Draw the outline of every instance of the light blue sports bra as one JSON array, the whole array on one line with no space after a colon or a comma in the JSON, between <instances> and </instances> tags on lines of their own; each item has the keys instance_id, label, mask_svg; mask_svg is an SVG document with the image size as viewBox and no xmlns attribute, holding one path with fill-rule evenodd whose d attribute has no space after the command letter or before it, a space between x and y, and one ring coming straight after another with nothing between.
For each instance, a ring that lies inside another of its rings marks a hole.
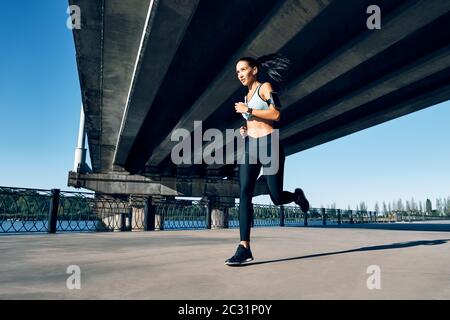
<instances>
[{"instance_id":1,"label":"light blue sports bra","mask_svg":"<svg viewBox=\"0 0 450 320\"><path fill-rule=\"evenodd\" d=\"M268 106L267 102L262 99L259 93L260 88L262 84L259 84L258 88L255 91L255 92L248 102L247 101L247 96L245 96L245 104L249 107L253 109L262 110L269 110L269 106ZM248 120L255 116L248 113L242 113L242 116L247 120Z\"/></svg>"}]
</instances>

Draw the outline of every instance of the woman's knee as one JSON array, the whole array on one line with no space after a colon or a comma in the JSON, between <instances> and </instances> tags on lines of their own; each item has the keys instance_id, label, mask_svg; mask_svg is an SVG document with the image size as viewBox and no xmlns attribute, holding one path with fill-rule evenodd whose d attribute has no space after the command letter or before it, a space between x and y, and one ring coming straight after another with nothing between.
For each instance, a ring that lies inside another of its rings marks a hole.
<instances>
[{"instance_id":1,"label":"woman's knee","mask_svg":"<svg viewBox=\"0 0 450 320\"><path fill-rule=\"evenodd\" d=\"M282 197L280 193L273 193L275 194L270 194L271 199L275 206L276 205L281 205L282 203Z\"/></svg>"}]
</instances>

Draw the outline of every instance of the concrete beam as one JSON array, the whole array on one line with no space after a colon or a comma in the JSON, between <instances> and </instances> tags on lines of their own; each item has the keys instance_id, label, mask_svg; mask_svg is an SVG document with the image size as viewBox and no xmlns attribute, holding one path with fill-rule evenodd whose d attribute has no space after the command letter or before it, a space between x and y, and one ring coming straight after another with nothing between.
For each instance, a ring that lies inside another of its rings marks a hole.
<instances>
[{"instance_id":1,"label":"concrete beam","mask_svg":"<svg viewBox=\"0 0 450 320\"><path fill-rule=\"evenodd\" d=\"M304 97L337 78L345 73L378 54L415 31L416 31L450 11L450 1L437 1L421 0L419 1L410 1L396 9L396 10L382 19L382 28L379 30L367 30L357 38L338 50L321 63L313 68L307 73L303 75L291 84L283 95L281 101L287 108Z\"/></svg>"},{"instance_id":2,"label":"concrete beam","mask_svg":"<svg viewBox=\"0 0 450 320\"><path fill-rule=\"evenodd\" d=\"M397 70L371 83L348 95L341 98L333 103L316 109L305 117L291 122L282 128L280 135L280 139L285 139L293 135L345 113L357 108L363 105L421 80L446 68L450 67L450 46L441 49L418 60L411 64Z\"/></svg>"},{"instance_id":3,"label":"concrete beam","mask_svg":"<svg viewBox=\"0 0 450 320\"><path fill-rule=\"evenodd\" d=\"M102 89L101 85L102 71L101 73L102 55L102 39L103 17L103 1L79 0L69 0L69 5L76 5L80 7L81 11L81 29L73 29L73 34L76 54L76 58L82 98L86 120L86 125L92 169L97 172L101 165L101 152L100 148L101 132L101 118L100 114Z\"/></svg>"},{"instance_id":4,"label":"concrete beam","mask_svg":"<svg viewBox=\"0 0 450 320\"><path fill-rule=\"evenodd\" d=\"M234 180L199 178L182 178L170 177L150 178L138 175L134 175L114 173L103 174L99 173L85 174L80 174L73 172L69 172L68 181L68 186L79 188L84 188L98 192L107 194L124 195L172 196L199 197L205 196L226 197L232 197L239 198L239 188L238 181ZM259 180L256 185L254 195L268 194L267 186L264 180Z\"/></svg>"},{"instance_id":5,"label":"concrete beam","mask_svg":"<svg viewBox=\"0 0 450 320\"><path fill-rule=\"evenodd\" d=\"M152 105L154 99L181 42L185 32L198 5L198 0L183 1L171 0L155 1L149 11L145 27L145 32L139 49L139 53L129 91L117 141L113 159L114 164L124 166L135 139Z\"/></svg>"},{"instance_id":6,"label":"concrete beam","mask_svg":"<svg viewBox=\"0 0 450 320\"><path fill-rule=\"evenodd\" d=\"M151 9L152 0L109 0L105 1L104 12L104 18L102 70L102 91L100 117L101 117L101 132L100 143L101 161L99 170L96 172L108 172L112 170L113 157L118 137L123 114L126 103L142 37L147 16L147 12Z\"/></svg>"}]
</instances>

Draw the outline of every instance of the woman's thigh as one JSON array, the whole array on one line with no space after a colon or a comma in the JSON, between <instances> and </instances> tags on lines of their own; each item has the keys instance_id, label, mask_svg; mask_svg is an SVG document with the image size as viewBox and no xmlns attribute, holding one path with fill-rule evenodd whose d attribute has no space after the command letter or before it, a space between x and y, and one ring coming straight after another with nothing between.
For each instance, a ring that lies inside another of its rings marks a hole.
<instances>
[{"instance_id":1,"label":"woman's thigh","mask_svg":"<svg viewBox=\"0 0 450 320\"><path fill-rule=\"evenodd\" d=\"M240 187L241 191L250 192L248 193L253 192L256 181L260 172L261 166L260 164L251 164L245 163L239 165L239 177Z\"/></svg>"}]
</instances>

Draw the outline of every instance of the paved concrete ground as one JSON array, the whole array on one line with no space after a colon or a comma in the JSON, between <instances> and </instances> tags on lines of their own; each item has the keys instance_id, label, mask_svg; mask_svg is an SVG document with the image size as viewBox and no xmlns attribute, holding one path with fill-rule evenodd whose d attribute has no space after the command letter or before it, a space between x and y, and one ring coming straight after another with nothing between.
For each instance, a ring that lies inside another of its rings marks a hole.
<instances>
[{"instance_id":1,"label":"paved concrete ground","mask_svg":"<svg viewBox=\"0 0 450 320\"><path fill-rule=\"evenodd\" d=\"M424 231L426 224L418 224L416 230L389 230L365 228L324 228L316 227L308 228L276 227L252 229L252 248L255 259L254 263L244 267L228 267L223 264L224 260L234 253L238 236L238 229L213 230L67 234L45 235L0 235L0 299L280 299L450 299L450 233L443 231ZM65 283L69 276L66 272L68 265L79 265L81 272L81 289L69 290ZM380 267L381 289L368 290L366 281L371 275L366 272L372 264ZM438 230L448 230L449 225L442 224Z\"/></svg>"}]
</instances>

